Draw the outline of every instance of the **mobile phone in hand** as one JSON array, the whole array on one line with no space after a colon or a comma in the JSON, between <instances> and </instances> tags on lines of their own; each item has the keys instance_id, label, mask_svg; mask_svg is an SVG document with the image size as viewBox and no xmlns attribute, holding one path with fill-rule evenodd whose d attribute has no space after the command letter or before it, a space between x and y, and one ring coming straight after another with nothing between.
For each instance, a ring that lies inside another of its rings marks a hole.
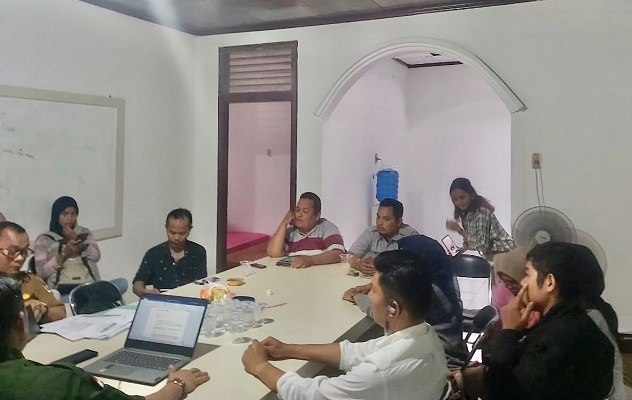
<instances>
[{"instance_id":1,"label":"mobile phone in hand","mask_svg":"<svg viewBox=\"0 0 632 400\"><path fill-rule=\"evenodd\" d=\"M454 256L458 254L458 247L450 235L446 235L442 240L443 243L445 247L448 251L451 256Z\"/></svg>"}]
</instances>

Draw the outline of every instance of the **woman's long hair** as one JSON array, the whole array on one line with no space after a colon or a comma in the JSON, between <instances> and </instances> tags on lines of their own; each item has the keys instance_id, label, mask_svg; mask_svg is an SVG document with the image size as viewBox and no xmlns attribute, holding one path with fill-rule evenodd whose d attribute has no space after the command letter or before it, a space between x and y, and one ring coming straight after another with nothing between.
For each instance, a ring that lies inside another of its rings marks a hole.
<instances>
[{"instance_id":1,"label":"woman's long hair","mask_svg":"<svg viewBox=\"0 0 632 400\"><path fill-rule=\"evenodd\" d=\"M454 190L459 189L464 191L473 198L468 209L466 210L460 210L455 204L454 209L454 218L457 220L462 220L466 216L468 212L477 210L481 207L485 207L493 212L495 209L493 205L484 197L477 194L469 179L460 177L453 180L449 190L450 196Z\"/></svg>"},{"instance_id":2,"label":"woman's long hair","mask_svg":"<svg viewBox=\"0 0 632 400\"><path fill-rule=\"evenodd\" d=\"M59 222L59 216L63 213L66 208L71 207L75 208L79 215L79 209L77 203L74 198L68 196L64 196L59 198L53 203L51 213L51 218L49 226L49 230L56 233L61 236L63 236L63 228Z\"/></svg>"}]
</instances>

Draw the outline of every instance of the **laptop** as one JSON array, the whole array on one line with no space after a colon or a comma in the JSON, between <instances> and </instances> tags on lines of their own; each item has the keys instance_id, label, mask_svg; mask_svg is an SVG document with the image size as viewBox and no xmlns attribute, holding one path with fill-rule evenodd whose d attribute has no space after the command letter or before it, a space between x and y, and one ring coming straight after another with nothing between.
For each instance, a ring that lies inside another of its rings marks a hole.
<instances>
[{"instance_id":1,"label":"laptop","mask_svg":"<svg viewBox=\"0 0 632 400\"><path fill-rule=\"evenodd\" d=\"M205 314L208 301L203 299L154 294L145 294L139 301L124 347L98 360L84 368L86 372L98 376L154 386L167 377L169 372L169 364L179 369L190 361L194 351Z\"/></svg>"}]
</instances>

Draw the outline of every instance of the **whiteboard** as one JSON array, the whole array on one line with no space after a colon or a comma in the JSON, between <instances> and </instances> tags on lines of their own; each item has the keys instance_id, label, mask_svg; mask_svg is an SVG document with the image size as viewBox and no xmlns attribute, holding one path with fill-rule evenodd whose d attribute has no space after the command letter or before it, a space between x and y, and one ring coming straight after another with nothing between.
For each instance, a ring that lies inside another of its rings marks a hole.
<instances>
[{"instance_id":1,"label":"whiteboard","mask_svg":"<svg viewBox=\"0 0 632 400\"><path fill-rule=\"evenodd\" d=\"M122 235L124 112L124 100L120 99L14 87L0 85L0 210L8 219L25 227L32 241L39 234L48 231L52 204L58 198L65 195L75 198L79 207L79 224L92 230L98 240Z\"/></svg>"}]
</instances>

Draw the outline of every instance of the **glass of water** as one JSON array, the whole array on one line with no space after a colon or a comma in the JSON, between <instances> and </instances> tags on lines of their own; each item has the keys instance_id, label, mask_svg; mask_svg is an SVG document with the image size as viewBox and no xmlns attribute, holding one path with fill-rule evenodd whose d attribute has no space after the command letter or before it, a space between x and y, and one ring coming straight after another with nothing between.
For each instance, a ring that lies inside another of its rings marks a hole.
<instances>
[{"instance_id":1,"label":"glass of water","mask_svg":"<svg viewBox=\"0 0 632 400\"><path fill-rule=\"evenodd\" d=\"M246 277L253 275L256 272L252 271L251 270L251 262L246 260L242 261L240 261L240 263L242 270L243 276Z\"/></svg>"}]
</instances>

